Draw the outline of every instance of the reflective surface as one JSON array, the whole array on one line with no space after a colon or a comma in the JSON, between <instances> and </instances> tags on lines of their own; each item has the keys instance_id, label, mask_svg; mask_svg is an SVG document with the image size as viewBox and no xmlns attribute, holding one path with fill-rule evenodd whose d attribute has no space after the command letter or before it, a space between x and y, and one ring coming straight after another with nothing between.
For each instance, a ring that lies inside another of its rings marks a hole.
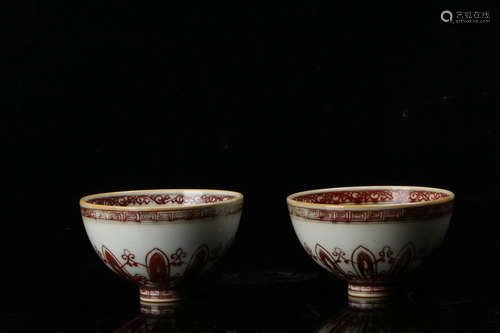
<instances>
[{"instance_id":1,"label":"reflective surface","mask_svg":"<svg viewBox=\"0 0 500 333\"><path fill-rule=\"evenodd\" d=\"M110 284L108 296L95 299L92 291L64 302L42 301L36 306L26 303L20 307L13 307L3 311L4 332L22 332L43 327L58 332L264 332L272 331L289 332L490 332L499 328L499 317L492 299L477 297L470 298L431 296L424 292L407 289L401 291L398 298L384 307L378 307L373 310L349 308L343 284L322 274L301 274L291 271L266 271L261 275L265 278L255 279L253 274L222 274L217 281L212 280L212 286L205 285L194 291L189 302L162 307L138 304L134 287L127 288L127 283Z\"/></svg>"},{"instance_id":2,"label":"reflective surface","mask_svg":"<svg viewBox=\"0 0 500 333\"><path fill-rule=\"evenodd\" d=\"M0 242L0 251L3 255L2 273L7 279L2 291L3 300L0 304L1 332L27 332L45 329L55 332L212 332L314 332L318 331L355 332L413 331L418 332L492 332L500 330L500 305L495 273L496 233L479 233L479 229L467 228L469 221L475 221L473 212L482 207L471 202L463 202L458 207L455 221L443 246L429 264L413 274L405 282L389 308L381 307L373 311L348 309L349 300L346 294L346 284L314 264L297 244L295 239L281 234L271 251L257 234L236 239L234 247L211 274L207 275L192 292L187 302L173 309L151 309L141 314L137 288L114 274L101 262L89 245L82 228L64 229L29 232L0 227L1 240L15 240L15 246L8 242ZM51 220L40 218L39 225L50 225ZM155 316L156 312L164 312L164 316Z\"/></svg>"}]
</instances>

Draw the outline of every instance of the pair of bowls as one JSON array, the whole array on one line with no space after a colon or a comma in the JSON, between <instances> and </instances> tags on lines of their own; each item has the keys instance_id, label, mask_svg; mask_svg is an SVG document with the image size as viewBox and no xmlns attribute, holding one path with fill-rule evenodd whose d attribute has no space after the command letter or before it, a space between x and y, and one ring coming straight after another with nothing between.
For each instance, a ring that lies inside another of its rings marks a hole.
<instances>
[{"instance_id":1,"label":"pair of bowls","mask_svg":"<svg viewBox=\"0 0 500 333\"><path fill-rule=\"evenodd\" d=\"M378 298L390 295L394 287L403 276L424 261L441 243L446 233L452 213L454 194L447 190L422 187L398 186L371 186L322 189L297 193L287 196L289 212L297 237L308 254L322 267L348 282L348 294L355 297ZM181 300L190 284L222 257L232 244L238 228L243 206L243 194L231 191L182 189L178 190L148 190L105 193L86 196L80 200L81 213L87 234L97 254L106 265L120 276L139 285L141 302L160 303Z\"/></svg>"}]
</instances>

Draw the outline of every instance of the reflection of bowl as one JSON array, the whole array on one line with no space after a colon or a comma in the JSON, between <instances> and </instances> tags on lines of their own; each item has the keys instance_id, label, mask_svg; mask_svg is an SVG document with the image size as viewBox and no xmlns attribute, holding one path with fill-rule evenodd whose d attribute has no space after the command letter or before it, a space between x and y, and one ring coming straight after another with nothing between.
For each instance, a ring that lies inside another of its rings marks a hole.
<instances>
[{"instance_id":1,"label":"reflection of bowl","mask_svg":"<svg viewBox=\"0 0 500 333\"><path fill-rule=\"evenodd\" d=\"M124 325L118 329L113 332L116 333L148 333L181 332L186 332L179 328L175 318L156 316L149 316L141 314L135 317Z\"/></svg>"},{"instance_id":2,"label":"reflection of bowl","mask_svg":"<svg viewBox=\"0 0 500 333\"><path fill-rule=\"evenodd\" d=\"M408 310L405 311L396 307L392 308L386 308L378 310L364 311L354 310L350 308L343 309L330 319L325 322L316 332L319 333L325 332L332 333L347 333L366 332L379 333L388 332L406 332L410 333L423 332L429 332L422 323L421 313L415 314Z\"/></svg>"},{"instance_id":3,"label":"reflection of bowl","mask_svg":"<svg viewBox=\"0 0 500 333\"><path fill-rule=\"evenodd\" d=\"M176 332L214 332L213 325L210 319L205 318L197 311L201 310L189 306L184 307L175 303L148 303L140 302L140 313L118 329L113 332L116 333L153 333Z\"/></svg>"},{"instance_id":4,"label":"reflection of bowl","mask_svg":"<svg viewBox=\"0 0 500 333\"><path fill-rule=\"evenodd\" d=\"M297 193L288 196L287 200L290 216L296 233L301 243L310 256L324 268L348 282L348 294L352 296L365 297L380 297L389 295L391 289L405 273L418 265L440 245L446 233L451 216L454 194L450 191L432 188L401 186L371 186L369 187L350 187L316 190Z\"/></svg>"},{"instance_id":5,"label":"reflection of bowl","mask_svg":"<svg viewBox=\"0 0 500 333\"><path fill-rule=\"evenodd\" d=\"M243 196L237 192L214 190L142 190L97 194L84 197L80 200L81 213L87 234L95 250L103 262L116 273L122 277L140 286L140 297L142 301L157 302L175 301L181 297L180 292L183 287L212 265L232 243L238 227L243 203Z\"/></svg>"}]
</instances>

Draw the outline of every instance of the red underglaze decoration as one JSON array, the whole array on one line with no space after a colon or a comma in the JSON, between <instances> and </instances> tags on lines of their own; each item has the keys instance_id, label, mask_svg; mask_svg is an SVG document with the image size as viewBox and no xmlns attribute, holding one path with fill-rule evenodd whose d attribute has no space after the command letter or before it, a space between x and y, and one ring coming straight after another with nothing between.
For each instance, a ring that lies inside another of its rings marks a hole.
<instances>
[{"instance_id":1,"label":"red underglaze decoration","mask_svg":"<svg viewBox=\"0 0 500 333\"><path fill-rule=\"evenodd\" d=\"M129 206L135 206L148 205L155 202L157 205L174 204L182 205L185 204L202 204L226 201L237 197L233 195L229 195L205 194L200 196L198 195L188 195L181 193L173 194L162 194L128 195L122 195L105 197L88 200L89 203L110 206L120 206L124 207Z\"/></svg>"},{"instance_id":2,"label":"red underglaze decoration","mask_svg":"<svg viewBox=\"0 0 500 333\"><path fill-rule=\"evenodd\" d=\"M159 249L155 248L149 252L146 256L146 263L148 263L147 268L149 276L150 281L154 283L159 285L163 285L167 286L169 282L170 270L170 264L167 256L164 252Z\"/></svg>"},{"instance_id":3,"label":"red underglaze decoration","mask_svg":"<svg viewBox=\"0 0 500 333\"><path fill-rule=\"evenodd\" d=\"M422 258L416 254L415 246L412 242L408 242L395 256L391 247L387 246L383 247L376 255L370 250L360 244L353 252L350 258L346 257L346 252L339 248L336 248L331 252L324 248L321 244L317 243L314 249L314 254L308 245L304 242L304 247L309 255L317 262L323 265L334 274L348 281L353 285L363 284L370 285L384 283L388 277L396 279L411 268L415 262Z\"/></svg>"},{"instance_id":4,"label":"red underglaze decoration","mask_svg":"<svg viewBox=\"0 0 500 333\"><path fill-rule=\"evenodd\" d=\"M391 305L392 301L390 298L385 297L379 298L381 297L355 297L348 294L348 304L349 308L360 310L375 310L382 309L386 308Z\"/></svg>"},{"instance_id":5,"label":"red underglaze decoration","mask_svg":"<svg viewBox=\"0 0 500 333\"><path fill-rule=\"evenodd\" d=\"M356 261L352 260L354 264L353 266L355 269L359 277L364 280L375 279L377 275L376 268L377 268L374 264L376 260L375 256L367 249L360 245L353 253L352 257L357 259Z\"/></svg>"},{"instance_id":6,"label":"red underglaze decoration","mask_svg":"<svg viewBox=\"0 0 500 333\"><path fill-rule=\"evenodd\" d=\"M318 261L328 268L330 271L336 273L345 279L349 279L349 276L341 269L339 265L337 264L341 262L341 261L338 255L336 259L331 256L320 244L317 244L315 249L316 255L312 258L316 261Z\"/></svg>"},{"instance_id":7,"label":"red underglaze decoration","mask_svg":"<svg viewBox=\"0 0 500 333\"><path fill-rule=\"evenodd\" d=\"M453 206L452 201L443 203L425 206L415 207L376 209L362 211L333 209L324 209L313 207L300 207L289 204L289 211L291 215L317 221L321 221L333 223L341 223L362 222L375 223L391 221L398 222L415 220L420 219L431 219L451 214Z\"/></svg>"},{"instance_id":8,"label":"red underglaze decoration","mask_svg":"<svg viewBox=\"0 0 500 333\"><path fill-rule=\"evenodd\" d=\"M83 217L99 220L103 220L125 222L172 222L180 220L186 220L201 219L222 216L226 216L238 213L242 210L242 203L234 205L227 207L222 206L214 207L208 207L204 209L191 209L155 211L156 210L146 211L121 211L81 207L81 213Z\"/></svg>"},{"instance_id":9,"label":"red underglaze decoration","mask_svg":"<svg viewBox=\"0 0 500 333\"><path fill-rule=\"evenodd\" d=\"M137 283L141 281L141 277L137 276L133 276L123 267L127 265L131 265L129 259L127 259L127 262L123 265L119 263L119 260L115 256L107 247L103 245L102 248L102 253L98 253L102 260L116 273L125 279Z\"/></svg>"},{"instance_id":10,"label":"red underglaze decoration","mask_svg":"<svg viewBox=\"0 0 500 333\"><path fill-rule=\"evenodd\" d=\"M154 290L165 289L165 293L170 288L178 286L190 279L204 269L205 265L209 262L216 261L228 247L215 250L211 256L208 246L204 245L199 246L192 255L189 262L183 261L186 254L184 250L180 248L170 256L171 260L167 254L158 248L155 248L148 252L143 263L135 261L135 255L126 249L124 249L121 262L106 246L102 245L102 252L95 248L96 252L103 261L106 264L116 273L123 278L138 284L146 290L150 287ZM128 271L127 267L136 267L141 266L146 267L147 276L137 274L133 275ZM172 275L171 270L171 266L186 266L182 274ZM150 297L155 297L156 294Z\"/></svg>"},{"instance_id":11,"label":"red underglaze decoration","mask_svg":"<svg viewBox=\"0 0 500 333\"><path fill-rule=\"evenodd\" d=\"M408 197L410 202L423 202L432 201L444 198L448 198L450 196L447 194L438 192L426 191L411 191Z\"/></svg>"},{"instance_id":12,"label":"red underglaze decoration","mask_svg":"<svg viewBox=\"0 0 500 333\"><path fill-rule=\"evenodd\" d=\"M348 191L340 191L322 192L300 195L291 199L305 203L326 204L380 204L417 202L432 201L449 197L449 195L445 193L420 190L421 191L398 190L352 190Z\"/></svg>"}]
</instances>

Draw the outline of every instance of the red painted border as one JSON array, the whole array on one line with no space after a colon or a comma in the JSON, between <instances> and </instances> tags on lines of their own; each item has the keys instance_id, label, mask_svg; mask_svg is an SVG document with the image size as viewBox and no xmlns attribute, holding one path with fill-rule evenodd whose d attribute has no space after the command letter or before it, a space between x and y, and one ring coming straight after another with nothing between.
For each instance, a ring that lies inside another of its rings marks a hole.
<instances>
[{"instance_id":1,"label":"red painted border","mask_svg":"<svg viewBox=\"0 0 500 333\"><path fill-rule=\"evenodd\" d=\"M398 253L389 246L385 246L377 251L373 251L362 245L357 246L350 255L340 248L336 247L332 250L327 249L317 242L313 249L304 241L303 246L306 251L311 257L315 261L337 276L357 285L372 285L383 284L385 281L398 279L402 275L428 256L430 252L421 249L417 255L417 248L411 241L402 246Z\"/></svg>"},{"instance_id":2,"label":"red painted border","mask_svg":"<svg viewBox=\"0 0 500 333\"><path fill-rule=\"evenodd\" d=\"M378 285L364 285L352 283L348 283L348 293L355 294L361 294L369 296L380 295L384 294L385 295L389 294L391 290L397 288L390 284L384 285L386 284Z\"/></svg>"},{"instance_id":3,"label":"red painted border","mask_svg":"<svg viewBox=\"0 0 500 333\"><path fill-rule=\"evenodd\" d=\"M444 216L451 214L453 207L453 202L444 202L446 203L415 207L393 208L384 209L348 210L309 207L295 206L291 204L288 205L290 215L310 220L334 223L367 222L365 223L395 221L405 221L419 219L429 219Z\"/></svg>"},{"instance_id":4,"label":"red painted border","mask_svg":"<svg viewBox=\"0 0 500 333\"><path fill-rule=\"evenodd\" d=\"M226 216L238 213L242 210L243 203L240 202L227 206L207 207L191 209L175 210L168 209L164 210L138 211L124 211L100 209L81 207L81 215L84 217L96 220L101 220L125 222L135 222L139 223L144 222L172 222L182 220L188 220L209 218L219 216Z\"/></svg>"},{"instance_id":5,"label":"red painted border","mask_svg":"<svg viewBox=\"0 0 500 333\"><path fill-rule=\"evenodd\" d=\"M335 190L298 195L290 199L304 203L325 204L371 204L384 203L382 204L397 203L428 202L451 197L447 194L441 192L426 190L388 189L390 190Z\"/></svg>"}]
</instances>

